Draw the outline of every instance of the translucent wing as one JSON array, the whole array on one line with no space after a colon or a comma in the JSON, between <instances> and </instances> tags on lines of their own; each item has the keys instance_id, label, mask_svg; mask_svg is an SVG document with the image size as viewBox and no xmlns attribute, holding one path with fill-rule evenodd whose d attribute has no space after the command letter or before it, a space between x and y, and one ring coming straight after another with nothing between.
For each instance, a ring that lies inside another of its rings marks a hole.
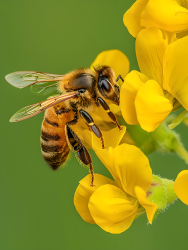
<instances>
[{"instance_id":1,"label":"translucent wing","mask_svg":"<svg viewBox=\"0 0 188 250\"><path fill-rule=\"evenodd\" d=\"M56 83L63 78L63 75L52 74L40 72L34 71L19 71L7 75L5 78L7 82L8 82L12 85L18 88L23 88L37 83L39 85L40 83L43 84L47 82L53 82L54 85Z\"/></svg>"},{"instance_id":2,"label":"translucent wing","mask_svg":"<svg viewBox=\"0 0 188 250\"><path fill-rule=\"evenodd\" d=\"M18 111L11 117L10 122L16 122L24 120L34 116L57 104L59 103L67 100L78 96L78 92L71 92L66 94L57 96L46 100L29 106L27 106L23 108Z\"/></svg>"},{"instance_id":3,"label":"translucent wing","mask_svg":"<svg viewBox=\"0 0 188 250\"><path fill-rule=\"evenodd\" d=\"M57 86L58 82L59 81L54 81L50 82L45 82L43 83L39 82L30 86L30 89L33 94L40 96L44 96L48 95L49 97L49 95L54 96L52 95L57 95L61 94L58 90Z\"/></svg>"}]
</instances>

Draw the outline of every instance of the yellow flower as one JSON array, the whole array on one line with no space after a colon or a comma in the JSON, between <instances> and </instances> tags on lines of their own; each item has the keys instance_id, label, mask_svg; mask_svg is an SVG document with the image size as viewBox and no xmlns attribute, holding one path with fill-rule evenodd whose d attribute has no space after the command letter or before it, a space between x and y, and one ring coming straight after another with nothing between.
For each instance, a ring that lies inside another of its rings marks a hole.
<instances>
[{"instance_id":1,"label":"yellow flower","mask_svg":"<svg viewBox=\"0 0 188 250\"><path fill-rule=\"evenodd\" d=\"M187 205L188 205L188 170L184 170L180 172L177 177L174 183L174 187L176 194L181 201Z\"/></svg>"},{"instance_id":2,"label":"yellow flower","mask_svg":"<svg viewBox=\"0 0 188 250\"><path fill-rule=\"evenodd\" d=\"M168 33L157 28L149 28L141 31L140 32L136 40L136 54L141 73L136 71L132 71L126 76L124 84L122 86L120 94L120 105L123 117L128 124L135 125L141 124L139 125L148 132L153 131L158 127L171 112L182 105L184 108L188 109L188 101L187 97L188 89L188 84L187 80L188 76L188 72L185 66L188 60L188 36L177 41L174 33Z\"/></svg>"},{"instance_id":3,"label":"yellow flower","mask_svg":"<svg viewBox=\"0 0 188 250\"><path fill-rule=\"evenodd\" d=\"M145 27L147 28L152 27L156 27L167 31L179 33L188 30L188 0L137 0L125 14L123 20L125 25L132 36L137 37L138 33Z\"/></svg>"},{"instance_id":4,"label":"yellow flower","mask_svg":"<svg viewBox=\"0 0 188 250\"><path fill-rule=\"evenodd\" d=\"M97 139L93 136L93 146L97 155L111 173L115 181L113 181L99 174L95 174L95 179L94 181L95 187L90 187L90 175L81 180L74 197L74 203L77 210L80 215L86 222L99 225L105 231L116 234L120 233L128 229L131 225L134 219L146 211L149 222L152 223L153 217L158 206L147 199L147 192L152 182L152 171L147 158L136 146L125 144L118 146L125 131L123 132L114 129L112 138L109 138L109 145L113 146L102 150L100 148Z\"/></svg>"}]
</instances>

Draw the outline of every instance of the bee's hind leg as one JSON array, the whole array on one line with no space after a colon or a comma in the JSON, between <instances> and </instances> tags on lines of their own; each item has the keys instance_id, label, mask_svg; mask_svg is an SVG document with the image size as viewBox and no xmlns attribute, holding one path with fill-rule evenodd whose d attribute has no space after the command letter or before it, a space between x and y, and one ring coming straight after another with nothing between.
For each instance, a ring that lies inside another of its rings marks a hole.
<instances>
[{"instance_id":1,"label":"bee's hind leg","mask_svg":"<svg viewBox=\"0 0 188 250\"><path fill-rule=\"evenodd\" d=\"M122 129L118 121L116 116L110 111L110 108L106 102L100 97L97 98L99 99L97 99L100 104L104 110L105 110L113 122L116 123L117 127L118 125L119 130L123 130Z\"/></svg>"},{"instance_id":2,"label":"bee's hind leg","mask_svg":"<svg viewBox=\"0 0 188 250\"><path fill-rule=\"evenodd\" d=\"M88 166L89 164L89 169L91 176L91 186L95 186L93 185L94 181L94 171L92 161L91 156L88 150L83 146L82 147L78 152L77 150L77 156L78 156L80 160L83 164Z\"/></svg>"},{"instance_id":3,"label":"bee's hind leg","mask_svg":"<svg viewBox=\"0 0 188 250\"><path fill-rule=\"evenodd\" d=\"M94 121L92 117L85 111L81 109L80 112L79 110L81 116L86 122L88 126L97 137L101 139L102 146L103 150L105 148L104 145L104 140L102 134L100 130L94 123Z\"/></svg>"},{"instance_id":4,"label":"bee's hind leg","mask_svg":"<svg viewBox=\"0 0 188 250\"><path fill-rule=\"evenodd\" d=\"M95 186L93 185L94 179L94 171L92 163L92 159L90 154L88 150L86 149L77 135L69 126L70 122L66 124L66 130L65 128L67 140L69 146L72 150L72 151L76 153L78 157L80 162L85 165L88 166L89 166L89 168L91 176L91 186Z\"/></svg>"}]
</instances>

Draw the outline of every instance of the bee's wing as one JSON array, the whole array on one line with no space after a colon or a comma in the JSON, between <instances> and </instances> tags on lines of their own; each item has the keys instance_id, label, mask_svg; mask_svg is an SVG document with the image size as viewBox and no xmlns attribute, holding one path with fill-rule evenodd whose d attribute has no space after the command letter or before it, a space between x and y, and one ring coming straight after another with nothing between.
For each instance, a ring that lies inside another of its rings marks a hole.
<instances>
[{"instance_id":1,"label":"bee's wing","mask_svg":"<svg viewBox=\"0 0 188 250\"><path fill-rule=\"evenodd\" d=\"M10 122L16 122L24 120L34 116L57 104L61 102L65 101L74 97L78 96L78 92L71 92L66 94L57 96L46 100L32 105L27 106L23 108L18 111L10 118Z\"/></svg>"},{"instance_id":2,"label":"bee's wing","mask_svg":"<svg viewBox=\"0 0 188 250\"><path fill-rule=\"evenodd\" d=\"M53 82L61 80L63 77L63 75L52 74L40 72L34 71L19 71L7 75L5 78L7 82L8 82L12 85L18 88L24 88L24 87L38 83Z\"/></svg>"}]
</instances>

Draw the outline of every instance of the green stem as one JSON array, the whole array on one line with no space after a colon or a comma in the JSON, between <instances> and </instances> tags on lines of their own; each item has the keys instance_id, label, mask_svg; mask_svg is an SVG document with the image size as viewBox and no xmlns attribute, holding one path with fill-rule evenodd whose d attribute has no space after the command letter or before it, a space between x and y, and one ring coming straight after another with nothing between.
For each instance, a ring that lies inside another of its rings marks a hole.
<instances>
[{"instance_id":1,"label":"green stem","mask_svg":"<svg viewBox=\"0 0 188 250\"><path fill-rule=\"evenodd\" d=\"M188 164L188 153L181 142L177 139L173 141L173 146L174 150L180 157L184 159L187 164Z\"/></svg>"}]
</instances>

